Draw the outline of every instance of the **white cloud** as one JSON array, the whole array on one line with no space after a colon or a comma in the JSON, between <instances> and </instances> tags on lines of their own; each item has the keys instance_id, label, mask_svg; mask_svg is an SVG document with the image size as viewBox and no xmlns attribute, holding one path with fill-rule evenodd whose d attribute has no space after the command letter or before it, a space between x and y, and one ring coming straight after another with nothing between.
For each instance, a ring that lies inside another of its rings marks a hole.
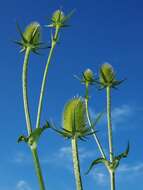
<instances>
[{"instance_id":1,"label":"white cloud","mask_svg":"<svg viewBox=\"0 0 143 190\"><path fill-rule=\"evenodd\" d=\"M128 105L124 104L118 107L113 108L112 111L112 121L113 129L114 129L119 125L123 123L129 119L132 114L134 110L134 108ZM105 113L99 122L99 124L101 124L105 125L107 122L106 118L106 114ZM93 109L90 109L90 113L92 118L96 118L94 117L97 116L97 113L94 112Z\"/></svg>"},{"instance_id":2,"label":"white cloud","mask_svg":"<svg viewBox=\"0 0 143 190\"><path fill-rule=\"evenodd\" d=\"M24 180L20 180L17 184L16 186L16 190L32 190L28 183Z\"/></svg>"},{"instance_id":3,"label":"white cloud","mask_svg":"<svg viewBox=\"0 0 143 190\"><path fill-rule=\"evenodd\" d=\"M108 179L108 174L106 170L105 169L101 171L101 170L98 169L100 168L97 168L90 173L90 174L93 179L95 182L95 183L99 183L98 184L103 186L107 185Z\"/></svg>"},{"instance_id":4,"label":"white cloud","mask_svg":"<svg viewBox=\"0 0 143 190\"><path fill-rule=\"evenodd\" d=\"M122 165L118 168L118 172L130 172L133 173L131 172L135 173L136 172L137 173L142 172L143 174L143 163L139 163L131 166L126 164Z\"/></svg>"},{"instance_id":5,"label":"white cloud","mask_svg":"<svg viewBox=\"0 0 143 190\"><path fill-rule=\"evenodd\" d=\"M116 127L116 125L123 123L123 122L129 118L129 115L130 117L133 111L133 107L132 109L129 105L122 105L122 106L114 108L113 108L112 112L113 126Z\"/></svg>"},{"instance_id":6,"label":"white cloud","mask_svg":"<svg viewBox=\"0 0 143 190\"><path fill-rule=\"evenodd\" d=\"M60 148L58 148L60 149L56 151L56 153L51 154L50 159L49 157L42 159L41 158L41 163L46 164L52 164L56 167L62 167L62 169L64 164L64 168L68 170L73 172L72 154L71 146L64 146ZM96 156L96 152L95 152L91 150L87 150L86 148L82 147L81 147L78 149L79 153L80 163L82 164L84 163L91 158L95 158Z\"/></svg>"},{"instance_id":7,"label":"white cloud","mask_svg":"<svg viewBox=\"0 0 143 190\"><path fill-rule=\"evenodd\" d=\"M63 159L64 158L70 160L72 159L72 151L70 146L64 146L66 147L61 147L58 152L58 157ZM95 152L84 149L86 148L81 147L77 150L79 151L80 159L82 161L83 161L94 156L95 156Z\"/></svg>"}]
</instances>

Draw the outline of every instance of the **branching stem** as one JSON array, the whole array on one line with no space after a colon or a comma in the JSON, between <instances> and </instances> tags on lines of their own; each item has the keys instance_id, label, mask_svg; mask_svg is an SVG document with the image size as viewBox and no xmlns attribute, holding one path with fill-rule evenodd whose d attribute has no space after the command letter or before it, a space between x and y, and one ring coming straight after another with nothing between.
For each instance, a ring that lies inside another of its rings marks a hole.
<instances>
[{"instance_id":1,"label":"branching stem","mask_svg":"<svg viewBox=\"0 0 143 190\"><path fill-rule=\"evenodd\" d=\"M25 56L23 66L22 80L23 94L24 109L25 113L26 123L28 134L29 136L32 132L32 128L30 115L28 99L27 84L27 76L28 66L29 58L31 50L31 48L27 48L25 54ZM33 149L31 149L33 157L35 167L37 175L39 182L40 190L45 190L42 174L40 165L37 151L37 148Z\"/></svg>"},{"instance_id":2,"label":"branching stem","mask_svg":"<svg viewBox=\"0 0 143 190\"><path fill-rule=\"evenodd\" d=\"M44 73L41 87L39 102L38 108L37 119L36 124L36 128L39 128L40 127L40 123L42 108L44 94L46 85L48 71L49 65L50 64L53 53L54 50L58 39L59 28L57 26L53 39L52 37L51 47L47 61L47 62Z\"/></svg>"},{"instance_id":3,"label":"branching stem","mask_svg":"<svg viewBox=\"0 0 143 190\"><path fill-rule=\"evenodd\" d=\"M86 113L88 122L90 127L92 128L92 124L89 111L88 104L89 99L88 88L88 84L86 84L86 94L85 99ZM102 156L102 157L106 159L106 155L105 154L102 146L100 142L96 133L94 133L93 136L95 140L99 150ZM95 130L91 129L92 132L95 132L93 131Z\"/></svg>"}]
</instances>

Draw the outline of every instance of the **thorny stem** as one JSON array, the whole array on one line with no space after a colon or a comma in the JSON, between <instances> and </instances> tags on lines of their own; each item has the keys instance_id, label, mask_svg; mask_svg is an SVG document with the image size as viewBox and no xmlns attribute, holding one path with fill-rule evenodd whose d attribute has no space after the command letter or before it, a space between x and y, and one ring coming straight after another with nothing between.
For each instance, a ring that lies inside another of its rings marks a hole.
<instances>
[{"instance_id":1,"label":"thorny stem","mask_svg":"<svg viewBox=\"0 0 143 190\"><path fill-rule=\"evenodd\" d=\"M32 128L30 115L29 108L28 98L27 87L27 76L28 66L29 58L31 50L31 49L29 46L26 50L25 55L23 66L22 80L23 92L24 112L25 110L26 123L28 134L29 136L32 132ZM38 155L36 147L33 151L33 149L31 149L33 157L35 167L39 182L40 190L45 190L42 174L40 165Z\"/></svg>"},{"instance_id":2,"label":"thorny stem","mask_svg":"<svg viewBox=\"0 0 143 190\"><path fill-rule=\"evenodd\" d=\"M76 183L76 189L79 190L83 190L82 181L80 171L80 167L79 160L78 151L77 140L76 136L74 137L73 137L71 141L72 145L72 149L73 161L74 171Z\"/></svg>"},{"instance_id":3,"label":"thorny stem","mask_svg":"<svg viewBox=\"0 0 143 190\"><path fill-rule=\"evenodd\" d=\"M92 125L89 111L88 106L89 95L88 94L88 84L86 84L86 92L85 101L86 113L88 122L90 127L91 127L91 131L94 132L93 128L92 130ZM95 140L99 150L103 158L106 159L106 155L105 154L102 146L100 142L96 133L94 133L93 136Z\"/></svg>"},{"instance_id":4,"label":"thorny stem","mask_svg":"<svg viewBox=\"0 0 143 190\"><path fill-rule=\"evenodd\" d=\"M111 114L111 91L110 87L108 87L106 88L107 94L107 115L108 129L108 133L109 147L110 158L110 162L114 161L113 160L113 146L112 133L112 129Z\"/></svg>"},{"instance_id":5,"label":"thorny stem","mask_svg":"<svg viewBox=\"0 0 143 190\"><path fill-rule=\"evenodd\" d=\"M22 80L23 92L23 96L24 108L26 121L27 127L28 135L30 135L32 131L31 122L30 114L29 109L28 99L27 86L27 74L28 66L29 58L31 50L30 48L27 48L25 54L25 56L23 66Z\"/></svg>"},{"instance_id":6,"label":"thorny stem","mask_svg":"<svg viewBox=\"0 0 143 190\"><path fill-rule=\"evenodd\" d=\"M113 163L113 156L114 158L113 151L113 144L112 133L112 129L111 114L111 88L109 85L106 89L107 97L107 116L108 128L108 132L109 148L110 158L110 162ZM115 190L115 171L111 169L109 169L110 176L111 186L111 190Z\"/></svg>"},{"instance_id":7,"label":"thorny stem","mask_svg":"<svg viewBox=\"0 0 143 190\"><path fill-rule=\"evenodd\" d=\"M43 178L41 169L39 160L38 156L37 149L31 149L33 157L35 168L39 183L40 190L45 190L45 188Z\"/></svg>"},{"instance_id":8,"label":"thorny stem","mask_svg":"<svg viewBox=\"0 0 143 190\"><path fill-rule=\"evenodd\" d=\"M59 29L61 28L57 27L55 31L54 37L52 38L51 47L47 61L47 62L44 73L42 82L40 95L38 108L37 119L36 124L36 128L39 128L40 127L40 123L42 108L44 94L45 90L47 77L49 65L50 64L54 49L56 45L58 38Z\"/></svg>"}]
</instances>

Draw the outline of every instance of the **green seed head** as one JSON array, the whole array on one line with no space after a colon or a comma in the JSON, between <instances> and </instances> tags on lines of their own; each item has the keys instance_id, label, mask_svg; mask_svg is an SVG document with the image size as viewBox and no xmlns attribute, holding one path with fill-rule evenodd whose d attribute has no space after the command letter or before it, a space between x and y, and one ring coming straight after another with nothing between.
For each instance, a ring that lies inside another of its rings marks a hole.
<instances>
[{"instance_id":1,"label":"green seed head","mask_svg":"<svg viewBox=\"0 0 143 190\"><path fill-rule=\"evenodd\" d=\"M24 38L28 41L27 42L33 45L35 45L39 43L40 41L40 24L37 22L33 22L27 26L24 33L23 34Z\"/></svg>"},{"instance_id":2,"label":"green seed head","mask_svg":"<svg viewBox=\"0 0 143 190\"><path fill-rule=\"evenodd\" d=\"M112 84L113 80L114 82L115 75L112 65L108 64L110 63L106 63L102 65L100 69L100 81L102 84L107 86L108 85Z\"/></svg>"},{"instance_id":3,"label":"green seed head","mask_svg":"<svg viewBox=\"0 0 143 190\"><path fill-rule=\"evenodd\" d=\"M57 23L60 22L58 23L62 22L65 16L63 11L59 10L57 10L53 13L52 20Z\"/></svg>"},{"instance_id":4,"label":"green seed head","mask_svg":"<svg viewBox=\"0 0 143 190\"><path fill-rule=\"evenodd\" d=\"M75 98L71 100L66 104L66 105L64 109L63 118L63 125L64 129L68 130L68 131L72 132L73 130L80 131L80 129L81 129L85 128L86 124L85 105L84 101L80 98Z\"/></svg>"},{"instance_id":5,"label":"green seed head","mask_svg":"<svg viewBox=\"0 0 143 190\"><path fill-rule=\"evenodd\" d=\"M93 70L87 69L84 71L84 74L85 82L92 83L94 79L94 75L92 71Z\"/></svg>"}]
</instances>

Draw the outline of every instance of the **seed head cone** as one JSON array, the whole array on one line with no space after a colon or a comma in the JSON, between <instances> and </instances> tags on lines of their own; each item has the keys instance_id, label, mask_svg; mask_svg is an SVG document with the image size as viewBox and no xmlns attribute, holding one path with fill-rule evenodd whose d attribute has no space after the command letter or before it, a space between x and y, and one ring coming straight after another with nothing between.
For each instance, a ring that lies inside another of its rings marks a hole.
<instances>
[{"instance_id":1,"label":"seed head cone","mask_svg":"<svg viewBox=\"0 0 143 190\"><path fill-rule=\"evenodd\" d=\"M37 22L33 22L27 26L24 33L23 34L24 38L29 42L30 42L34 44L38 44L40 41L40 24ZM32 42L31 41L32 39Z\"/></svg>"},{"instance_id":2,"label":"seed head cone","mask_svg":"<svg viewBox=\"0 0 143 190\"><path fill-rule=\"evenodd\" d=\"M100 71L100 82L104 84L105 83L109 83L113 80L115 75L112 65L108 64L110 63L106 63L102 65Z\"/></svg>"},{"instance_id":3,"label":"seed head cone","mask_svg":"<svg viewBox=\"0 0 143 190\"><path fill-rule=\"evenodd\" d=\"M72 132L73 128L79 131L85 127L86 125L85 105L84 101L80 98L75 98L71 100L65 105L63 116L63 125L64 129L68 130L68 131Z\"/></svg>"}]
</instances>

